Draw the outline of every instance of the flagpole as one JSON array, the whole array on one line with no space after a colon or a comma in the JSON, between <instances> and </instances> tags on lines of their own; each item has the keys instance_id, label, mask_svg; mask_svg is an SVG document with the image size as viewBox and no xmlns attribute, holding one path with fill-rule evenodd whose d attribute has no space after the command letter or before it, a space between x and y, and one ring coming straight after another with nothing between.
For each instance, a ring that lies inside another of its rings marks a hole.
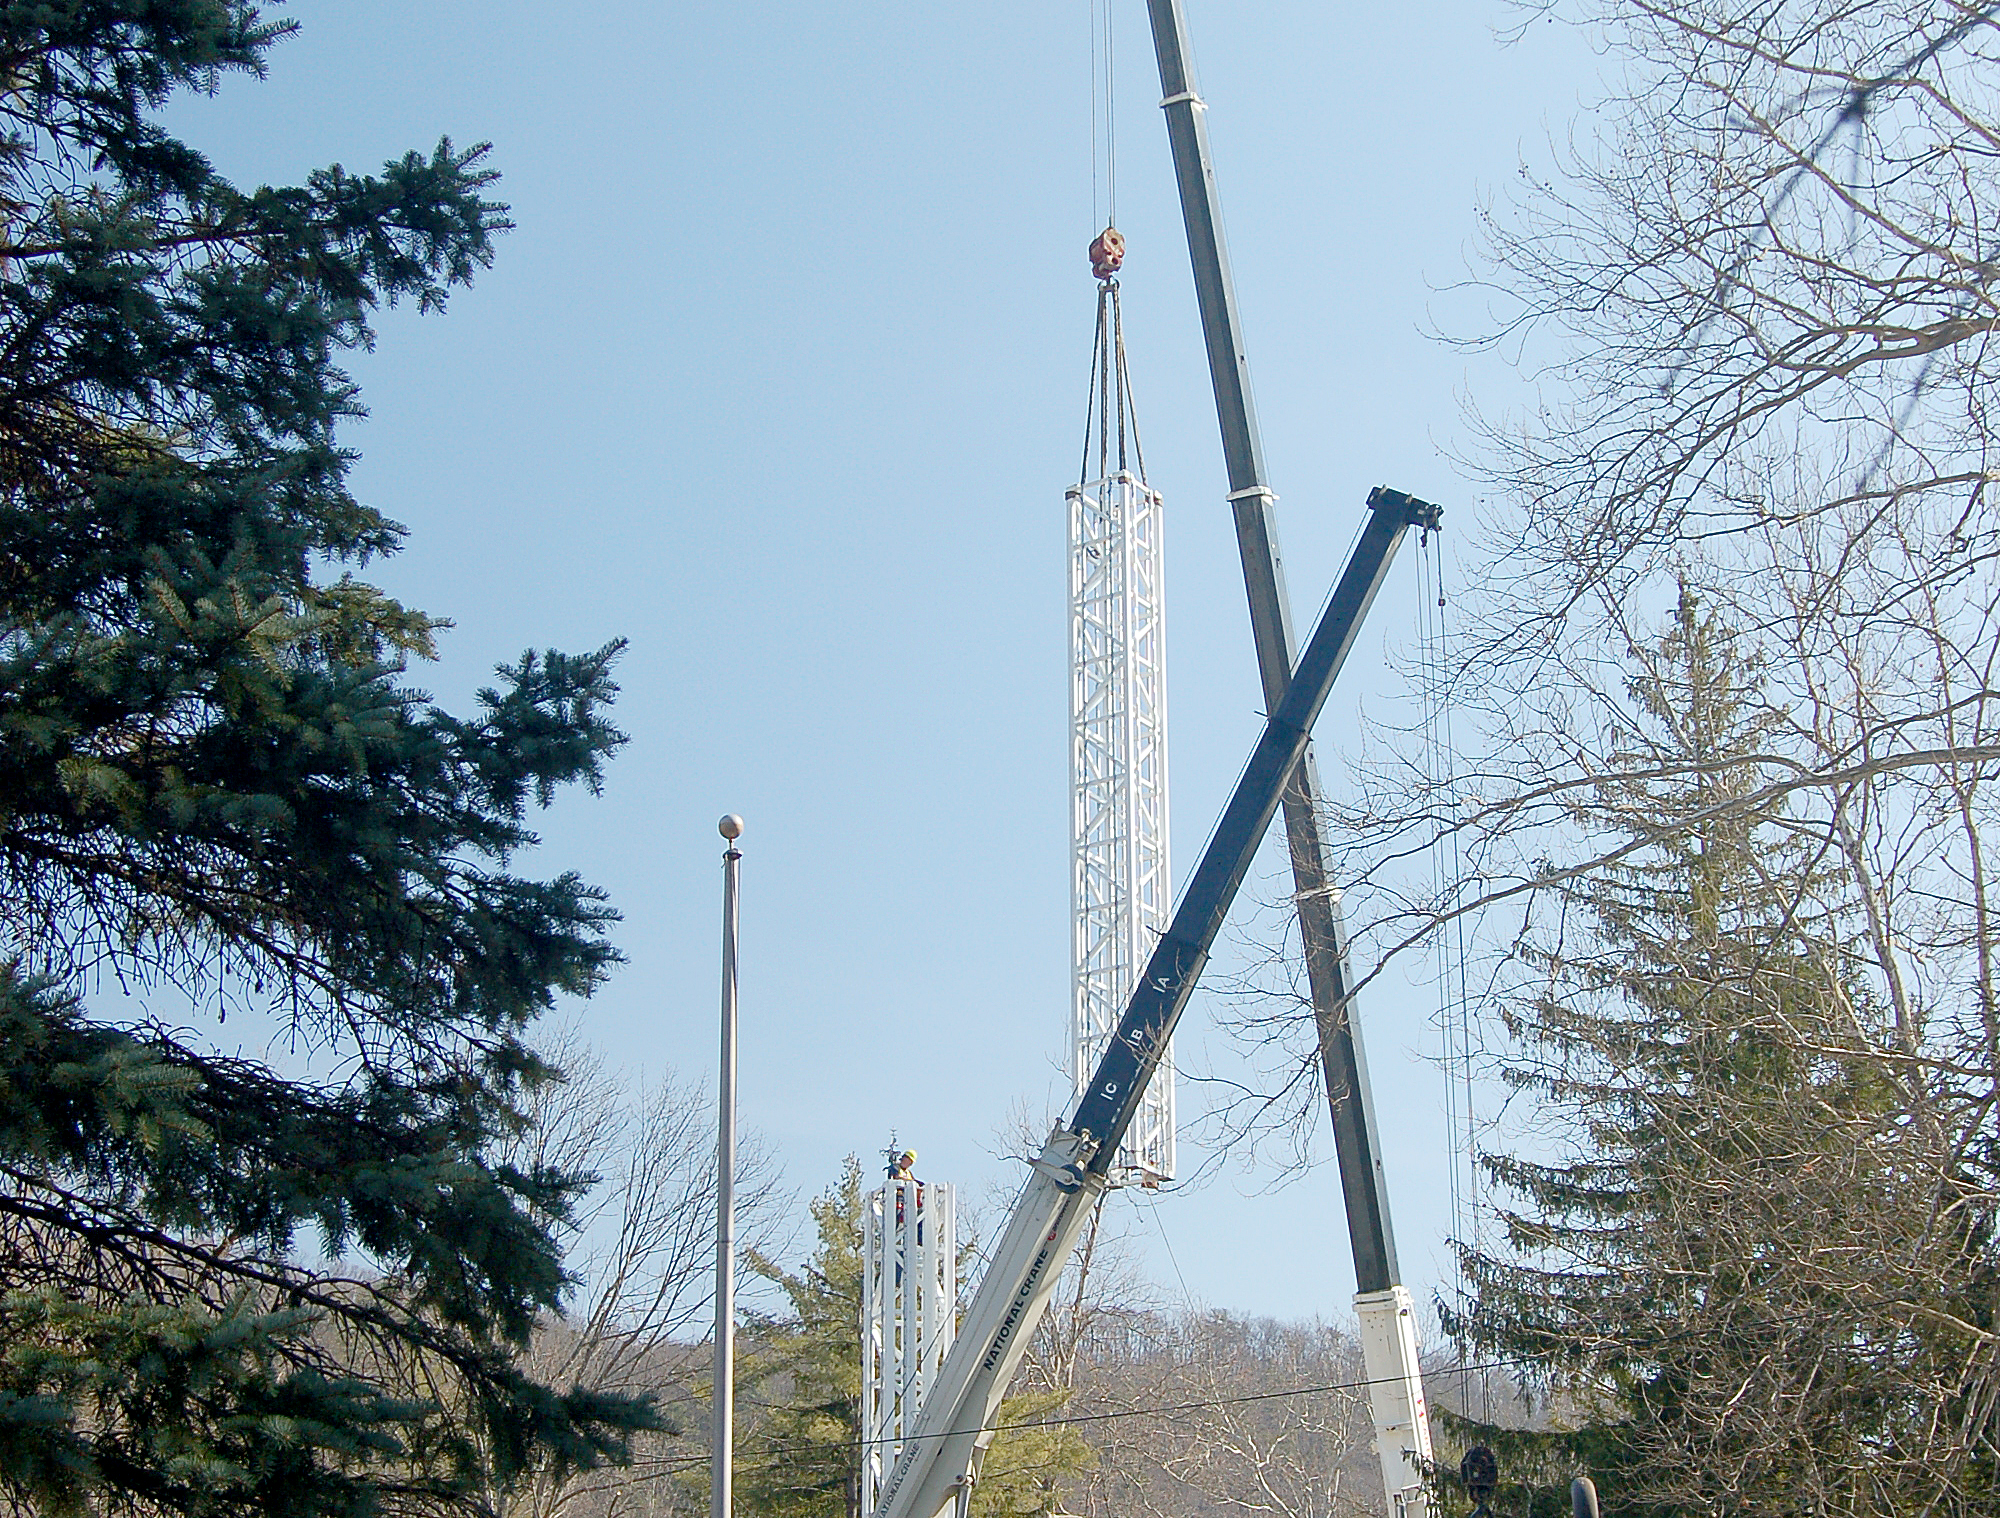
<instances>
[{"instance_id":1,"label":"flagpole","mask_svg":"<svg viewBox=\"0 0 2000 1518\"><path fill-rule=\"evenodd\" d=\"M734 1291L734 1192L736 1149L737 1001L737 949L740 851L735 845L745 829L742 817L730 813L719 820L718 831L729 844L723 855L724 879L720 1061L718 1112L716 1262L711 1518L732 1518Z\"/></svg>"}]
</instances>

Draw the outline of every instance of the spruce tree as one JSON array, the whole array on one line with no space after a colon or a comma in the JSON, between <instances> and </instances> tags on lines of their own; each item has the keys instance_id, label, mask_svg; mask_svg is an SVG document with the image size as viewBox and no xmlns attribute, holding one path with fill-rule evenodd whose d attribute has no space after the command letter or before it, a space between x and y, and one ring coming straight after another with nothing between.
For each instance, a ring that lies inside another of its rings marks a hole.
<instances>
[{"instance_id":1,"label":"spruce tree","mask_svg":"<svg viewBox=\"0 0 2000 1518\"><path fill-rule=\"evenodd\" d=\"M169 96L251 72L287 30L241 0L48 0L0 4L0 976L0 1502L33 1513L361 1516L460 1507L522 1471L617 1458L625 1433L654 1421L645 1405L527 1379L515 1351L568 1285L552 1232L587 1178L491 1162L526 1083L551 1078L524 1040L557 996L588 994L613 964L607 904L584 880L514 873L531 812L573 782L593 787L621 737L606 718L615 645L584 656L530 652L503 670L469 717L438 710L403 674L441 624L356 578L403 530L351 494L337 426L360 412L340 355L371 342L371 314L385 302L435 309L488 262L505 219L484 148L413 152L369 176L330 166L296 186L239 190L157 120ZM279 1021L287 1066L224 1052L216 1023L233 1010Z\"/></svg>"},{"instance_id":2,"label":"spruce tree","mask_svg":"<svg viewBox=\"0 0 2000 1518\"><path fill-rule=\"evenodd\" d=\"M1637 651L1630 714L1605 779L1577 815L1579 831L1605 844L1607 862L1563 888L1557 930L1520 948L1540 985L1508 1009L1508 1080L1536 1097L1537 1151L1484 1159L1511 1204L1501 1212L1507 1249L1462 1252L1471 1303L1444 1315L1474 1354L1516 1361L1551 1394L1551 1426L1532 1433L1449 1419L1460 1439L1496 1445L1506 1478L1499 1511L1566 1513L1569 1477L1592 1474L1611 1512L1825 1514L1991 1510L1991 1475L1948 1484L1925 1462L1938 1430L1981 1415L1952 1394L1993 1316L1982 1243L1943 1206L1955 1164L1915 1111L1910 1076L1851 950L1854 928L1810 826L1759 794L1778 711L1765 700L1757 660L1685 588L1671 626L1655 647Z\"/></svg>"}]
</instances>

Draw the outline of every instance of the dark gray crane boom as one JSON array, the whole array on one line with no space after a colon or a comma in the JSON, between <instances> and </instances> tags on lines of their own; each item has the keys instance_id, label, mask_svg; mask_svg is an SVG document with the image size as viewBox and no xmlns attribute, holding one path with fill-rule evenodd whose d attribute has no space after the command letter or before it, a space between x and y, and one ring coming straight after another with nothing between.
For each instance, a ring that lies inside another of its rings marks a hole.
<instances>
[{"instance_id":1,"label":"dark gray crane boom","mask_svg":"<svg viewBox=\"0 0 2000 1518\"><path fill-rule=\"evenodd\" d=\"M1232 506L1266 709L1279 702L1293 675L1294 640L1273 511L1274 497L1266 473L1209 147L1204 104L1196 92L1181 0L1148 0L1163 95L1222 438ZM1310 749L1297 782L1284 797L1285 824L1348 1220L1358 1292L1387 1290L1400 1279L1362 1046L1347 999L1350 981L1338 908L1326 868L1314 803L1320 792Z\"/></svg>"},{"instance_id":2,"label":"dark gray crane boom","mask_svg":"<svg viewBox=\"0 0 2000 1518\"><path fill-rule=\"evenodd\" d=\"M1106 1182L1113 1159L1248 870L1308 746L1309 734L1382 581L1396 547L1410 526L1435 528L1439 509L1393 490L1377 489L1369 496L1370 519L1295 671L1270 713L1258 742L1071 1120L1051 1135L1031 1171L946 1359L925 1398L878 1504L877 1518L932 1518L970 1495L1002 1398L1050 1298L1058 1277Z\"/></svg>"},{"instance_id":3,"label":"dark gray crane boom","mask_svg":"<svg viewBox=\"0 0 2000 1518\"><path fill-rule=\"evenodd\" d=\"M1417 1364L1412 1305L1400 1282L1389 1203L1365 1055L1351 997L1352 981L1337 893L1327 871L1315 807L1321 789L1309 747L1282 802L1299 919L1357 1283L1356 1305L1370 1380L1384 1480L1394 1518L1423 1503L1418 1460L1430 1457L1428 1423ZM1274 497L1266 473L1207 133L1206 108L1197 91L1182 0L1148 0L1162 93L1212 380L1266 709L1276 705L1293 677L1293 637L1273 514Z\"/></svg>"}]
</instances>

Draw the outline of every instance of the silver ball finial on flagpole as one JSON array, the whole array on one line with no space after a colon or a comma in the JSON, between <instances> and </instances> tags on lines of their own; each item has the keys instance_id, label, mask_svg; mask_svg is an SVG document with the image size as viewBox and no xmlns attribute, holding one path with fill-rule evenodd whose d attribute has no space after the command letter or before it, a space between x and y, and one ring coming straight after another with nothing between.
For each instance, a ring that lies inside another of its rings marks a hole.
<instances>
[{"instance_id":1,"label":"silver ball finial on flagpole","mask_svg":"<svg viewBox=\"0 0 2000 1518\"><path fill-rule=\"evenodd\" d=\"M741 837L745 829L743 818L738 814L724 814L718 824L718 831L722 837L732 842Z\"/></svg>"}]
</instances>

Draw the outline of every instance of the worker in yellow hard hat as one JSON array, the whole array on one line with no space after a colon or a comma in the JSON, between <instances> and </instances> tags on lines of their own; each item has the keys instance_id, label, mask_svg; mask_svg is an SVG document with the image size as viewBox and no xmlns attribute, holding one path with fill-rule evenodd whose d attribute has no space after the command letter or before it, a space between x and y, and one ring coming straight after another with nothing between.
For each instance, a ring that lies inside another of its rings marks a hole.
<instances>
[{"instance_id":1,"label":"worker in yellow hard hat","mask_svg":"<svg viewBox=\"0 0 2000 1518\"><path fill-rule=\"evenodd\" d=\"M905 1149L895 1154L888 1171L890 1183L907 1182L916 1187L915 1204L918 1211L917 1226L918 1241L922 1242L923 1232L922 1218L925 1201L923 1184L913 1173L918 1153L913 1149ZM905 1222L904 1193L898 1189L896 1196L896 1221L899 1226ZM901 1267L899 1263L897 1278L900 1290Z\"/></svg>"}]
</instances>

